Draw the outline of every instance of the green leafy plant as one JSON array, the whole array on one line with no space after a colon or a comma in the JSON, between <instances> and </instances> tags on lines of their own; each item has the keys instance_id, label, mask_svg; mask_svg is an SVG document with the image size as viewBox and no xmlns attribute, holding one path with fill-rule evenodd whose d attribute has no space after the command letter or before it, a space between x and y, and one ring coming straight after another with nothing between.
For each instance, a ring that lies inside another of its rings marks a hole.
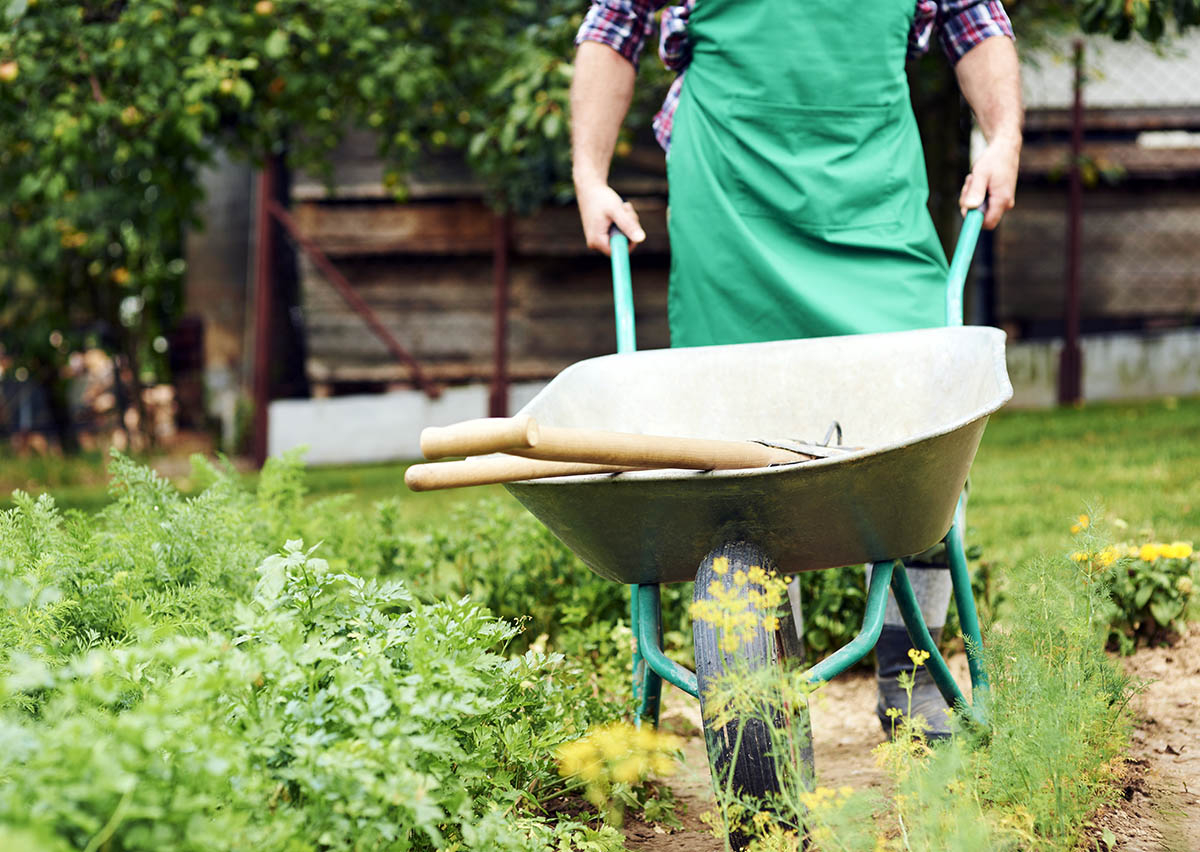
<instances>
[{"instance_id":1,"label":"green leafy plant","mask_svg":"<svg viewBox=\"0 0 1200 852\"><path fill-rule=\"evenodd\" d=\"M335 501L305 502L303 476L296 458L274 460L251 492L231 472L198 460L192 475L201 492L188 499L148 469L114 455L111 505L95 516L59 512L50 498L16 495L16 507L0 514L0 839L6 848L155 850L302 849L619 850L622 838L586 811L562 818L550 805L573 789L558 773L555 756L560 745L625 714L629 706L596 685L589 670L545 646L513 651L521 626L495 616L469 596L419 600L395 560L364 575L344 570L379 557L395 521L386 510L340 527L341 540L307 547L294 537L279 551L270 543L278 535L348 513ZM670 800L630 788L625 799L670 819ZM355 547L350 530L375 530Z\"/></svg>"},{"instance_id":2,"label":"green leafy plant","mask_svg":"<svg viewBox=\"0 0 1200 852\"><path fill-rule=\"evenodd\" d=\"M1108 625L1108 644L1124 654L1131 654L1139 643L1165 641L1184 630L1186 621L1194 616L1198 600L1195 587L1200 581L1200 559L1190 542L1160 543L1147 534L1148 540L1140 544L1101 545L1092 531L1087 515L1082 515L1072 530L1080 534L1080 548L1071 554L1084 583L1100 583L1109 591L1103 615Z\"/></svg>"}]
</instances>

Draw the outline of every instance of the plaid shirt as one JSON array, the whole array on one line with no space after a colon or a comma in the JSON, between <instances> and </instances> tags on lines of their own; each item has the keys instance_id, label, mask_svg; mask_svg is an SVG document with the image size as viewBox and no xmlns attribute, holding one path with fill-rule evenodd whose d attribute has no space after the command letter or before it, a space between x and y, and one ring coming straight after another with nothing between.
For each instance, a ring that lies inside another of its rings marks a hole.
<instances>
[{"instance_id":1,"label":"plaid shirt","mask_svg":"<svg viewBox=\"0 0 1200 852\"><path fill-rule=\"evenodd\" d=\"M1011 24L1000 0L915 0L916 12L909 38L909 56L916 56L927 51L935 28L945 53L955 63L972 48L990 36L1014 36ZM665 0L594 0L576 38L576 44L586 41L595 41L609 46L636 66L645 43L651 33L655 12L666 5ZM668 149L675 110L679 101L684 71L690 60L686 34L687 19L697 0L684 0L683 4L667 7L661 17L660 55L666 66L679 73L653 123L655 134L664 151Z\"/></svg>"}]
</instances>

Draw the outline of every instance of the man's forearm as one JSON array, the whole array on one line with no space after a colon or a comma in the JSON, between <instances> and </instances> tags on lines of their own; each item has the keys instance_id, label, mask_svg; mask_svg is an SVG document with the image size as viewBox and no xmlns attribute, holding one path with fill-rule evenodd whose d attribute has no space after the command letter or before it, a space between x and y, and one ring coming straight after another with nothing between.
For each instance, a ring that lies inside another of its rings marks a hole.
<instances>
[{"instance_id":1,"label":"man's forearm","mask_svg":"<svg viewBox=\"0 0 1200 852\"><path fill-rule=\"evenodd\" d=\"M612 157L619 131L632 99L636 70L630 62L608 46L595 42L583 42L577 49L571 92L571 112L573 176L577 188L583 185L606 185Z\"/></svg>"},{"instance_id":2,"label":"man's forearm","mask_svg":"<svg viewBox=\"0 0 1200 852\"><path fill-rule=\"evenodd\" d=\"M609 250L609 228L615 224L635 245L645 239L637 214L608 184L609 169L619 132L632 99L636 70L630 61L606 45L585 41L578 47L571 89L571 112L573 176L585 239L589 247L607 254Z\"/></svg>"},{"instance_id":3,"label":"man's forearm","mask_svg":"<svg viewBox=\"0 0 1200 852\"><path fill-rule=\"evenodd\" d=\"M954 67L963 94L972 109L987 140L1014 140L1019 144L1022 131L1023 115L1018 58L1013 42L1007 37L993 37L985 40L966 53Z\"/></svg>"},{"instance_id":4,"label":"man's forearm","mask_svg":"<svg viewBox=\"0 0 1200 852\"><path fill-rule=\"evenodd\" d=\"M972 109L988 143L986 149L973 164L960 195L960 204L964 210L977 207L987 198L988 206L984 221L985 228L995 228L1005 213L1014 206L1022 141L1023 115L1018 58L1013 43L1008 37L996 36L983 40L964 55L955 67L961 90Z\"/></svg>"}]
</instances>

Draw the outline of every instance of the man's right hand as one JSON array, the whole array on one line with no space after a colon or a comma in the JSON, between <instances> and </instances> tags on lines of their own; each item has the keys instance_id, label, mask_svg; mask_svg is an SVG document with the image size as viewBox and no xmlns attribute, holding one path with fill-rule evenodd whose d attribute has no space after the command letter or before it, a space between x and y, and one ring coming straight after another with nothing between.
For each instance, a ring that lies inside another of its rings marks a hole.
<instances>
[{"instance_id":1,"label":"man's right hand","mask_svg":"<svg viewBox=\"0 0 1200 852\"><path fill-rule=\"evenodd\" d=\"M577 186L577 198L584 234L588 247L610 256L610 226L614 225L629 238L632 248L646 239L636 212L630 202L624 202L612 188L602 182L583 186Z\"/></svg>"},{"instance_id":2,"label":"man's right hand","mask_svg":"<svg viewBox=\"0 0 1200 852\"><path fill-rule=\"evenodd\" d=\"M631 101L636 72L632 63L610 47L596 42L586 41L578 46L571 89L572 173L587 247L610 255L609 228L615 224L635 246L646 238L636 213L608 184L609 167L622 122Z\"/></svg>"}]
</instances>

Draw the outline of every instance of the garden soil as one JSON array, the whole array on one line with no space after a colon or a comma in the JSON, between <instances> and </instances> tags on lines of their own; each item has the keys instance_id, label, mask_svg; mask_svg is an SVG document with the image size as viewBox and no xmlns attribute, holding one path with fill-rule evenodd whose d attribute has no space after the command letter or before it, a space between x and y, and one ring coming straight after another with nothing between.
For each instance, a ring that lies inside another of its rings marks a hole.
<instances>
[{"instance_id":1,"label":"garden soil","mask_svg":"<svg viewBox=\"0 0 1200 852\"><path fill-rule=\"evenodd\" d=\"M1142 649L1124 661L1128 671L1145 685L1134 701L1137 723L1118 801L1101 811L1088 835L1096 841L1089 848L1112 852L1200 852L1200 625L1196 625L1172 647ZM871 750L885 739L874 713L875 685L871 673L851 673L828 683L813 699L812 714L818 783L830 787L850 786L890 793L890 781L875 763ZM683 828L672 831L633 820L625 825L628 849L664 852L723 852L724 844L710 833L700 817L714 805L697 701L677 690L664 690L665 707L662 716L663 728L686 737L683 766L668 784L677 798ZM959 653L948 661L960 685L968 682L965 656Z\"/></svg>"},{"instance_id":2,"label":"garden soil","mask_svg":"<svg viewBox=\"0 0 1200 852\"><path fill-rule=\"evenodd\" d=\"M1195 852L1200 849L1200 625L1194 625L1170 647L1142 649L1125 661L1128 672L1143 683L1143 690L1134 703L1138 717L1120 801L1100 814L1094 836L1110 852Z\"/></svg>"}]
</instances>

